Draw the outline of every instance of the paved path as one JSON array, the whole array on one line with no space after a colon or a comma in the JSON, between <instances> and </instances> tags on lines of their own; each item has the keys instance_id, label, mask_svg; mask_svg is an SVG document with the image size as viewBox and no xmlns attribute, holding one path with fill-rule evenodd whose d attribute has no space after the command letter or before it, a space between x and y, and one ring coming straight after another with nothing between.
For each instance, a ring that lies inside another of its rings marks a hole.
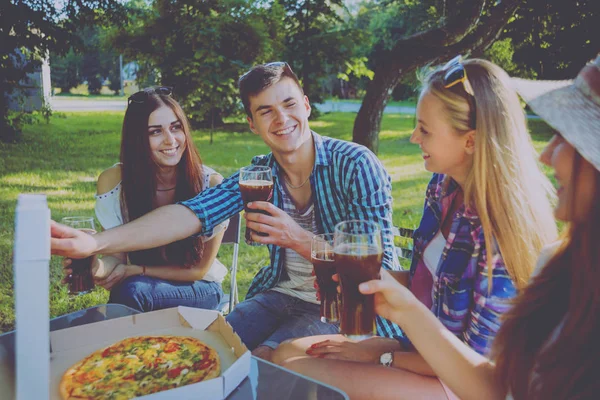
<instances>
[{"instance_id":1,"label":"paved path","mask_svg":"<svg viewBox=\"0 0 600 400\"><path fill-rule=\"evenodd\" d=\"M352 112L357 113L359 110L361 105L360 103L348 102L342 100L340 101L334 101L328 100L321 104L316 104L316 106L320 111L325 112ZM414 114L416 110L416 107L399 106L387 105L384 111L385 114L395 114L399 113L404 114Z\"/></svg>"},{"instance_id":2,"label":"paved path","mask_svg":"<svg viewBox=\"0 0 600 400\"><path fill-rule=\"evenodd\" d=\"M93 100L70 98L52 97L50 102L54 111L66 112L64 111L75 112L100 111L124 111L127 106L127 102L124 100Z\"/></svg>"},{"instance_id":3,"label":"paved path","mask_svg":"<svg viewBox=\"0 0 600 400\"><path fill-rule=\"evenodd\" d=\"M51 100L53 110L61 112L70 111L68 112L87 111L121 111L126 109L127 103L123 100L82 100L70 98L53 97ZM340 101L328 101L322 104L312 104L323 112L352 112L357 113L360 107L359 103ZM387 106L384 113L396 113L415 114L415 107Z\"/></svg>"},{"instance_id":4,"label":"paved path","mask_svg":"<svg viewBox=\"0 0 600 400\"><path fill-rule=\"evenodd\" d=\"M59 97L53 97L51 100L53 110L61 112L67 111L72 112L103 111L124 111L128 103L124 100L89 100L67 99ZM328 100L321 104L312 104L323 112L342 112L357 113L361 107L359 103L343 101L334 101ZM414 115L416 111L416 107L400 106L396 106L388 105L383 112L386 114L405 114ZM539 119L539 117L534 115L528 115L528 119Z\"/></svg>"}]
</instances>

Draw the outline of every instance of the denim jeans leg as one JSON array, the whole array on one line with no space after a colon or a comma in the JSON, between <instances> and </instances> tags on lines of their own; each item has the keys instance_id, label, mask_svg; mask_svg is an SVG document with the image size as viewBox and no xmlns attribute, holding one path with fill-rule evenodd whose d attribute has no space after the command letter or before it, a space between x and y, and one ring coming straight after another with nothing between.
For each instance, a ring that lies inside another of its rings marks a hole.
<instances>
[{"instance_id":1,"label":"denim jeans leg","mask_svg":"<svg viewBox=\"0 0 600 400\"><path fill-rule=\"evenodd\" d=\"M285 316L285 310L290 302L294 299L286 295L272 291L268 291L259 294L238 304L226 318L227 322L231 325L233 329L240 337L243 343L252 351L274 332L284 320Z\"/></svg>"},{"instance_id":2,"label":"denim jeans leg","mask_svg":"<svg viewBox=\"0 0 600 400\"><path fill-rule=\"evenodd\" d=\"M287 319L261 344L275 349L281 342L290 339L317 335L334 334L339 333L339 324L324 323L320 319L320 306L316 304L306 302L296 298L293 306L288 308L287 313Z\"/></svg>"},{"instance_id":3,"label":"denim jeans leg","mask_svg":"<svg viewBox=\"0 0 600 400\"><path fill-rule=\"evenodd\" d=\"M189 282L176 282L145 276L134 276L126 279L114 287L111 291L109 302L122 304L143 312L151 311L179 306L184 306L208 309L216 309L223 295L221 284L216 282L201 281Z\"/></svg>"}]
</instances>

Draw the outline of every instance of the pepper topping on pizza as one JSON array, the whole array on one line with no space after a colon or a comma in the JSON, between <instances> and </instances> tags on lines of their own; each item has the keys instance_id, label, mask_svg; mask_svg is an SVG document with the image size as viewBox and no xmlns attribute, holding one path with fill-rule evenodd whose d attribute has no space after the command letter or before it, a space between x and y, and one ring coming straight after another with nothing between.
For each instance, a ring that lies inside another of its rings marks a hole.
<instances>
[{"instance_id":1,"label":"pepper topping on pizza","mask_svg":"<svg viewBox=\"0 0 600 400\"><path fill-rule=\"evenodd\" d=\"M60 391L63 399L129 399L214 378L220 376L220 361L216 351L196 338L173 336L144 336L125 339L104 349L98 350L67 370L60 383Z\"/></svg>"}]
</instances>

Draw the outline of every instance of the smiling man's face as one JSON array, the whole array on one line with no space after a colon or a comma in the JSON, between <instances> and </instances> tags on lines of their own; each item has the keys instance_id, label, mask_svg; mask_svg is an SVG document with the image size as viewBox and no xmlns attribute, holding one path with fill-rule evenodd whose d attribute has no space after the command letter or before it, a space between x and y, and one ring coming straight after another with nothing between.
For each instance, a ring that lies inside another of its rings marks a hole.
<instances>
[{"instance_id":1,"label":"smiling man's face","mask_svg":"<svg viewBox=\"0 0 600 400\"><path fill-rule=\"evenodd\" d=\"M250 96L249 101L252 118L248 117L250 128L254 133L260 136L271 149L273 153L282 155L291 153L300 148L311 137L308 122L311 109L308 99L293 80L289 78L284 78L270 86L255 96Z\"/></svg>"}]
</instances>

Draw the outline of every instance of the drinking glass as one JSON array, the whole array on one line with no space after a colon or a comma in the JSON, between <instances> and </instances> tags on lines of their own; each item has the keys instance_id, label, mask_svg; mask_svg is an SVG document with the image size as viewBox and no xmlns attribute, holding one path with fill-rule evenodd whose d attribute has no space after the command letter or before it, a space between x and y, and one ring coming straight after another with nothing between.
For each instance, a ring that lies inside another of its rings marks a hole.
<instances>
[{"instance_id":1,"label":"drinking glass","mask_svg":"<svg viewBox=\"0 0 600 400\"><path fill-rule=\"evenodd\" d=\"M358 291L358 284L375 279L380 279L380 272L383 256L381 230L378 224L369 221L359 220L351 220L337 224L334 233L334 263L340 280L341 294L340 321L340 332L351 339L360 340L373 336L375 332L375 320L374 295L364 295Z\"/></svg>"},{"instance_id":2,"label":"drinking glass","mask_svg":"<svg viewBox=\"0 0 600 400\"><path fill-rule=\"evenodd\" d=\"M239 179L240 190L246 213L251 212L269 215L267 212L260 210L251 210L246 207L249 202L260 201L269 201L272 195L273 185L271 168L267 166L258 166L253 165L244 167L240 170ZM252 230L246 227L245 240L248 245L257 246L262 244L252 240L251 235ZM266 233L256 232L261 236L268 236Z\"/></svg>"},{"instance_id":3,"label":"drinking glass","mask_svg":"<svg viewBox=\"0 0 600 400\"><path fill-rule=\"evenodd\" d=\"M72 262L70 266L72 272L67 278L69 285L69 294L74 295L79 295L89 293L95 286L92 274L92 264L94 256L81 259L72 259ZM70 227L81 230L89 234L95 234L96 231L93 217L88 217L76 216L62 218L61 223Z\"/></svg>"},{"instance_id":4,"label":"drinking glass","mask_svg":"<svg viewBox=\"0 0 600 400\"><path fill-rule=\"evenodd\" d=\"M333 233L315 235L312 239L311 244L311 261L313 265L316 278L319 289L319 295L321 303L320 308L321 321L327 323L339 322L339 302L337 290L337 283L332 280L332 277L335 272L333 244Z\"/></svg>"}]
</instances>

